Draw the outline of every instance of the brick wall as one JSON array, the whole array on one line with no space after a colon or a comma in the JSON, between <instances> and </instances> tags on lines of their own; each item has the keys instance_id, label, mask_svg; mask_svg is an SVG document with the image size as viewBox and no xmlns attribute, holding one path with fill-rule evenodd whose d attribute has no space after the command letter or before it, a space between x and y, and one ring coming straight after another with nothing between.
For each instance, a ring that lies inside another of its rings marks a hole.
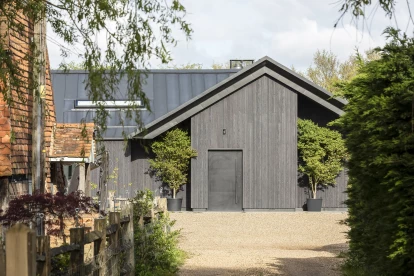
<instances>
[{"instance_id":1,"label":"brick wall","mask_svg":"<svg viewBox=\"0 0 414 276\"><path fill-rule=\"evenodd\" d=\"M31 158L32 154L31 150L32 136L32 120L33 92L26 84L19 87L10 87L10 93L13 99L13 106L7 106L4 101L0 101L0 161L2 165L0 168L0 176L21 175L27 175L31 174ZM3 24L0 30L4 37L2 43L6 44L14 61L19 64L24 82L28 84L30 80L31 67L25 57L30 51L29 39L33 36L33 26L25 16L21 15L16 15L16 21L23 23L25 27L23 31L12 30ZM53 101L53 94L50 77L50 68L47 54L47 60L46 83L46 95L45 106L46 104L45 141L46 153L49 153L49 149L52 131L52 127L55 121L55 111ZM46 162L47 173L49 171L50 165L47 157ZM50 182L50 176L47 181Z\"/></svg>"}]
</instances>

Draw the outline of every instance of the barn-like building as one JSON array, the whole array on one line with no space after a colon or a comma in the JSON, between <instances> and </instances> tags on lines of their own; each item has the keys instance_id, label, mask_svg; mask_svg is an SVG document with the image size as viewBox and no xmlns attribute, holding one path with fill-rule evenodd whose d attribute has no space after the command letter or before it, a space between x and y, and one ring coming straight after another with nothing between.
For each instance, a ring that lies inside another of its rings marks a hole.
<instances>
[{"instance_id":1,"label":"barn-like building","mask_svg":"<svg viewBox=\"0 0 414 276\"><path fill-rule=\"evenodd\" d=\"M185 129L190 133L192 146L198 153L198 157L191 161L190 181L177 196L183 198L183 208L188 210L235 211L282 210L301 210L309 194L298 172L297 137L297 118L310 119L322 126L339 117L346 102L333 95L268 57L264 57L244 69L208 70L150 70L144 78L143 90L149 100L152 112L141 110L141 116L147 131L140 133L132 120L124 121L130 138L126 147L122 134L123 128L118 125L119 116L124 117L123 113L115 108L109 111L113 118L108 120L108 129L105 134L105 145L109 151L110 171L117 167L116 182L107 190L114 190L117 197L126 197L133 195L135 191L147 188L158 192L161 185L148 171L150 153L145 152L144 147L175 126ZM88 99L84 82L89 74L84 71L52 71L52 81L55 94L56 120L63 123L77 123L84 119L91 121L94 115L94 106ZM343 171L337 178L337 185L318 192L318 197L323 197L323 210L341 210L345 208L347 177ZM127 80L120 84L117 100L126 101ZM98 183L99 172L95 170L92 177Z\"/></svg>"}]
</instances>

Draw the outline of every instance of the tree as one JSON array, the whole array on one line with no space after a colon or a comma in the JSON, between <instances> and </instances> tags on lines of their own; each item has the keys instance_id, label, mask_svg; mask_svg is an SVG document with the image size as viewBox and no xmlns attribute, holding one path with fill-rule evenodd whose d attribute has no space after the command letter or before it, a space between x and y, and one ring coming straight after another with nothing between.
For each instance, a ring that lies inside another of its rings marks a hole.
<instances>
[{"instance_id":1,"label":"tree","mask_svg":"<svg viewBox=\"0 0 414 276\"><path fill-rule=\"evenodd\" d=\"M313 57L313 64L304 72L299 71L292 67L293 70L303 76L335 95L339 97L339 85L340 83L349 81L356 76L360 66L365 63L370 61L379 59L380 55L374 50L369 50L363 55L358 52L354 55L350 56L346 61L342 62L339 59L335 54L326 50L317 50Z\"/></svg>"},{"instance_id":2,"label":"tree","mask_svg":"<svg viewBox=\"0 0 414 276\"><path fill-rule=\"evenodd\" d=\"M66 242L66 236L64 232L66 228L65 220L69 218L76 220L83 213L90 213L94 211L95 207L90 197L84 196L80 190L67 195L58 192L54 195L50 193L43 194L38 193L23 195L11 200L6 211L3 215L0 215L0 224L9 226L19 222L20 223L36 223L36 217L38 213L44 213L44 218L45 229L47 235L62 237L65 244Z\"/></svg>"},{"instance_id":3,"label":"tree","mask_svg":"<svg viewBox=\"0 0 414 276\"><path fill-rule=\"evenodd\" d=\"M190 138L186 132L177 128L168 132L161 141L154 142L151 146L152 150L155 154L155 158L149 160L150 166L155 173L156 176L160 178L162 182L168 184L173 191L173 198L175 198L177 189L181 186L187 183L187 176L190 159L197 156L197 152L191 148L191 142Z\"/></svg>"},{"instance_id":4,"label":"tree","mask_svg":"<svg viewBox=\"0 0 414 276\"><path fill-rule=\"evenodd\" d=\"M163 64L172 61L168 47L176 45L177 41L174 37L173 29L180 29L188 39L193 31L184 19L186 10L179 0L124 0L120 1L108 0L93 1L87 0L60 0L48 1L30 0L26 1L2 0L0 7L0 19L2 24L6 24L10 30L26 35L27 31L19 18L27 16L33 23L39 21L42 17L46 17L52 30L66 45L61 45L62 56L67 56L80 47L78 53L84 68L90 73L85 84L88 91L89 99L97 103L99 107L94 118L95 124L99 126L97 135L98 139L106 129L106 121L109 115L102 102L113 99L119 83L123 78L127 78L128 84L126 99L132 102L140 100L144 107L150 110L149 102L142 90L141 81L141 73L145 73L149 60L154 57L159 58ZM0 60L2 61L1 82L14 87L27 87L21 77L26 69L18 66L21 60L10 57L4 44L0 42ZM142 127L138 106L132 105L126 110L126 118L134 118L138 126ZM34 49L28 53L23 53L22 60L26 60L33 64L35 54L42 49ZM13 100L8 93L8 87L2 85L0 89L8 104L12 104ZM96 39L98 35L106 37L106 45L100 45ZM28 88L32 89L37 86L34 80ZM121 118L120 125L124 125Z\"/></svg>"},{"instance_id":5,"label":"tree","mask_svg":"<svg viewBox=\"0 0 414 276\"><path fill-rule=\"evenodd\" d=\"M345 113L336 124L347 134L346 143L350 156L348 163L349 171L348 199L346 203L349 209L349 217L346 222L351 227L348 233L350 250L346 268L362 270L363 275L414 275L414 142L414 39L400 34L395 30L389 29L385 32L390 39L383 48L379 49L382 58L364 65L353 80L342 87L342 92L349 102L345 107Z\"/></svg>"},{"instance_id":6,"label":"tree","mask_svg":"<svg viewBox=\"0 0 414 276\"><path fill-rule=\"evenodd\" d=\"M309 181L309 185L312 191L313 198L316 198L317 190L319 186L325 187L329 185L335 185L335 179L343 168L343 162L346 157L346 150L344 141L340 133L325 127L320 127L310 120L306 120L298 119L298 140L299 164L299 171L308 176Z\"/></svg>"}]
</instances>

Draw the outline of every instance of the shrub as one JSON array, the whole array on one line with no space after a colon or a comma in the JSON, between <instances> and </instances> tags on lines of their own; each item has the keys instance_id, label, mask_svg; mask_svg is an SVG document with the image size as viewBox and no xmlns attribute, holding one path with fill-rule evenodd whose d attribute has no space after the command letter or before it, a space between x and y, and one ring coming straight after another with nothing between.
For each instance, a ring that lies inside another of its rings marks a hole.
<instances>
[{"instance_id":1,"label":"shrub","mask_svg":"<svg viewBox=\"0 0 414 276\"><path fill-rule=\"evenodd\" d=\"M414 275L414 123L413 119L414 79L414 39L399 35L397 31L389 29L387 34L391 39L380 51L382 59L371 62L362 67L358 76L343 86L343 92L349 103L345 108L346 114L340 118L338 125L347 133L346 144L350 154L349 165L349 183L348 192L349 198L346 203L349 208L349 216L346 222L349 226L350 250L346 268L353 267L367 275Z\"/></svg>"},{"instance_id":2,"label":"shrub","mask_svg":"<svg viewBox=\"0 0 414 276\"><path fill-rule=\"evenodd\" d=\"M134 233L135 267L136 275L145 276L149 275L160 276L176 275L179 267L183 262L185 258L185 253L178 248L178 239L180 234L180 230L171 230L175 222L170 220L168 216L160 214L160 217L147 224L139 225L140 216L145 216L152 207L154 198L151 191L148 190L139 192L135 198L131 200L134 207Z\"/></svg>"},{"instance_id":3,"label":"shrub","mask_svg":"<svg viewBox=\"0 0 414 276\"><path fill-rule=\"evenodd\" d=\"M67 195L59 192L54 195L50 193L43 194L41 193L35 193L32 195L23 195L11 200L5 213L0 216L0 223L9 226L18 222L27 224L32 223L36 223L36 217L38 213L44 213L44 223L47 236L48 235L62 237L65 244L66 242L66 236L64 233L66 226L65 219L70 218L74 219L83 213L89 213L94 211L96 206L92 203L91 198L83 195L82 191L77 191Z\"/></svg>"},{"instance_id":4,"label":"shrub","mask_svg":"<svg viewBox=\"0 0 414 276\"><path fill-rule=\"evenodd\" d=\"M316 194L318 186L335 185L335 179L343 168L343 162L346 156L346 150L344 140L339 132L324 127L320 127L311 121L299 119L298 122L298 136L299 166L299 171L308 176L309 180L309 185L312 191L312 197L316 199Z\"/></svg>"},{"instance_id":5,"label":"shrub","mask_svg":"<svg viewBox=\"0 0 414 276\"><path fill-rule=\"evenodd\" d=\"M175 198L176 192L181 186L187 183L187 175L190 159L197 156L197 154L195 150L191 148L191 142L190 138L186 132L177 128L168 132L161 141L154 142L151 147L156 157L149 160L151 168L164 184L165 182L173 191L173 198Z\"/></svg>"}]
</instances>

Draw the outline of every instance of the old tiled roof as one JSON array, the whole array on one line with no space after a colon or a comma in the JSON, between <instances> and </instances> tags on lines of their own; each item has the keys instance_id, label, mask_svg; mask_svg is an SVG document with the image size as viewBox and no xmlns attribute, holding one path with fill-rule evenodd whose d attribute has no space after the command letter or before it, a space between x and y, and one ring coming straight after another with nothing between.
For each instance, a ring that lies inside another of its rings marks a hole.
<instances>
[{"instance_id":1,"label":"old tiled roof","mask_svg":"<svg viewBox=\"0 0 414 276\"><path fill-rule=\"evenodd\" d=\"M94 123L88 123L84 124L80 123L76 124L56 123L53 129L53 133L51 141L50 157L53 158L89 158L91 155L93 139Z\"/></svg>"}]
</instances>

